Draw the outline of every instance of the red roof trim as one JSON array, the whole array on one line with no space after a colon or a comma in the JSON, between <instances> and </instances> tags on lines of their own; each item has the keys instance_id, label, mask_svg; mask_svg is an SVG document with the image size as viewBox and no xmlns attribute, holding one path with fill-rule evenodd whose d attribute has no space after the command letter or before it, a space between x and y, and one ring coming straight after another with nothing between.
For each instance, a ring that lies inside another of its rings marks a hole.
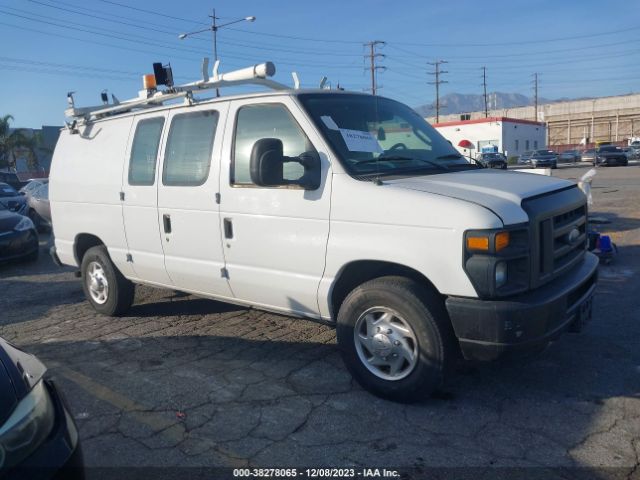
<instances>
[{"instance_id":1,"label":"red roof trim","mask_svg":"<svg viewBox=\"0 0 640 480\"><path fill-rule=\"evenodd\" d=\"M461 125L465 125L482 123L499 122L504 122L524 124L533 125L543 126L546 124L543 122L537 122L529 120L509 118L510 117L489 117L485 118L481 118L471 120L455 121L436 123L430 124L434 127L441 127Z\"/></svg>"}]
</instances>

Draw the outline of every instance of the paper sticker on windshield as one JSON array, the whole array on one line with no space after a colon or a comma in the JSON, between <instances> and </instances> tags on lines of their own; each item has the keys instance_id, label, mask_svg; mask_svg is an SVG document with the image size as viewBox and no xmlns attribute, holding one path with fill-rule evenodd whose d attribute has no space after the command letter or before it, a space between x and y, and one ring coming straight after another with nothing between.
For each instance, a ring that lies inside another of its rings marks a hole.
<instances>
[{"instance_id":1,"label":"paper sticker on windshield","mask_svg":"<svg viewBox=\"0 0 640 480\"><path fill-rule=\"evenodd\" d=\"M374 136L370 133L371 132L345 129L339 129L342 136L349 151L362 152L381 153L384 151Z\"/></svg>"},{"instance_id":2,"label":"paper sticker on windshield","mask_svg":"<svg viewBox=\"0 0 640 480\"><path fill-rule=\"evenodd\" d=\"M327 127L328 128L332 130L339 130L339 128L331 116L321 116L321 118L324 123Z\"/></svg>"}]
</instances>

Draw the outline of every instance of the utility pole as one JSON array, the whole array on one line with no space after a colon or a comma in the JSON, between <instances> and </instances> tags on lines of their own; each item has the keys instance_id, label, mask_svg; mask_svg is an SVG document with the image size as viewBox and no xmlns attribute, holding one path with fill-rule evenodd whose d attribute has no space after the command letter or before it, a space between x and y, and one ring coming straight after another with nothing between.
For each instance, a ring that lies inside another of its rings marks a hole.
<instances>
[{"instance_id":1,"label":"utility pole","mask_svg":"<svg viewBox=\"0 0 640 480\"><path fill-rule=\"evenodd\" d=\"M533 73L534 79L534 112L535 116L534 119L537 123L538 119L538 73Z\"/></svg>"},{"instance_id":2,"label":"utility pole","mask_svg":"<svg viewBox=\"0 0 640 480\"><path fill-rule=\"evenodd\" d=\"M434 62L427 62L427 64L434 67L434 71L428 73L435 76L435 82L426 82L429 84L435 85L436 91L436 123L440 122L439 121L440 106L439 95L439 88L440 84L449 82L441 80L440 76L449 72L440 69L440 65L444 64L449 62L442 60L438 60Z\"/></svg>"},{"instance_id":3,"label":"utility pole","mask_svg":"<svg viewBox=\"0 0 640 480\"><path fill-rule=\"evenodd\" d=\"M484 100L485 114L485 118L489 117L488 116L488 108L487 93L486 72L486 66L482 66L483 74L483 82Z\"/></svg>"},{"instance_id":4,"label":"utility pole","mask_svg":"<svg viewBox=\"0 0 640 480\"><path fill-rule=\"evenodd\" d=\"M364 67L370 71L371 81L371 93L376 96L378 88L376 76L377 76L377 71L381 70L382 71L386 70L386 67L378 65L376 65L376 58L383 58L386 56L383 54L375 52L378 45L385 45L386 42L378 40L369 42L364 45L369 48L369 53L364 56L369 59L369 67Z\"/></svg>"}]
</instances>

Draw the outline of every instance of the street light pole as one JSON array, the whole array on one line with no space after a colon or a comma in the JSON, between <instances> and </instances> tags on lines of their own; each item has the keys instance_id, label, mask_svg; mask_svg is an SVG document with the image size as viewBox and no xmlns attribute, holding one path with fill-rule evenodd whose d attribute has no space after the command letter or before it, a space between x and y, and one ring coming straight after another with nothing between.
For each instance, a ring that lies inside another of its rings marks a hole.
<instances>
[{"instance_id":1,"label":"street light pole","mask_svg":"<svg viewBox=\"0 0 640 480\"><path fill-rule=\"evenodd\" d=\"M217 18L215 8L212 11L213 14L208 16L212 19L211 26L205 29L200 30L187 33L182 33L177 37L181 40L193 35L207 31L211 31L213 35L213 44L214 62L218 60L217 45L217 31L222 28L227 26L245 21L250 22L254 22L257 18L254 16L250 16L239 19L219 25L217 22Z\"/></svg>"},{"instance_id":2,"label":"street light pole","mask_svg":"<svg viewBox=\"0 0 640 480\"><path fill-rule=\"evenodd\" d=\"M213 35L213 41L214 61L214 65L217 60L218 60L217 49L217 28L218 30L216 19L217 21L217 18L215 12L215 8L213 8L213 12L212 10L213 15L211 15L212 20L212 24L211 28Z\"/></svg>"}]
</instances>

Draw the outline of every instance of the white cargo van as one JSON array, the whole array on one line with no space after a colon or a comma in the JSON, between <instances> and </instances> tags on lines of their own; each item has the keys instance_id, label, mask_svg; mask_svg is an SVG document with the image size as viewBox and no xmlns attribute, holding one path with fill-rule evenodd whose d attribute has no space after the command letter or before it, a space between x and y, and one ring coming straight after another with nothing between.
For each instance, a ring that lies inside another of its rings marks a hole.
<instances>
[{"instance_id":1,"label":"white cargo van","mask_svg":"<svg viewBox=\"0 0 640 480\"><path fill-rule=\"evenodd\" d=\"M409 107L384 97L322 89L308 90L285 87L268 79L274 66L267 64L161 91L152 86L131 101L84 109L73 106L67 112L72 121L62 132L54 154L50 180L50 197L55 243L52 253L58 262L79 268L86 298L99 313L120 315L132 305L135 283L183 291L210 298L335 324L339 347L349 371L368 391L403 402L417 399L436 389L456 358L491 360L511 351L537 350L565 330L578 330L590 316L598 259L586 250L587 199L573 182L543 176L486 169L465 160L449 143ZM240 83L257 83L271 88L266 92L196 100L198 91Z\"/></svg>"}]
</instances>

